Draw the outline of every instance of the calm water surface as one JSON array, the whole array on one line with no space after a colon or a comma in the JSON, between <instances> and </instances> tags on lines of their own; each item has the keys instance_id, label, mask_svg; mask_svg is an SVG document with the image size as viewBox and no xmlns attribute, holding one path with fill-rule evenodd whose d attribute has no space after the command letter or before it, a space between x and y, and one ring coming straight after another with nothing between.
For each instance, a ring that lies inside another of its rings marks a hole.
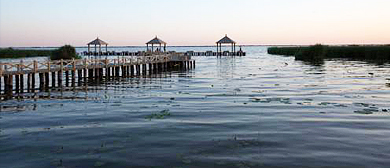
<instances>
[{"instance_id":1,"label":"calm water surface","mask_svg":"<svg viewBox=\"0 0 390 168\"><path fill-rule=\"evenodd\" d=\"M185 72L174 72L161 74L154 78L131 78L106 82L100 85L78 88L73 91L52 91L48 93L38 93L42 98L4 101L0 103L0 167L84 167L232 167L388 167L390 163L390 89L390 66L369 64L364 62L340 60L327 60L323 65L315 66L297 61L292 57L273 56L266 54L266 47L244 47L249 56L232 58L194 57L197 62L196 69ZM178 47L173 49L179 51L204 51L214 49L205 47Z\"/></svg>"}]
</instances>

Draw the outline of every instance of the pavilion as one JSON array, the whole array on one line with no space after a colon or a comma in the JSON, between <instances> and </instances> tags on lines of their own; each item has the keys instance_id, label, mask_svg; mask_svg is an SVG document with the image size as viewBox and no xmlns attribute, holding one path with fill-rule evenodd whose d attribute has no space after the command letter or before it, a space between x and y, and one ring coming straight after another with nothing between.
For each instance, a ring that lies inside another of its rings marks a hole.
<instances>
[{"instance_id":1,"label":"pavilion","mask_svg":"<svg viewBox=\"0 0 390 168\"><path fill-rule=\"evenodd\" d=\"M107 49L108 43L105 42L101 40L97 37L98 38L94 40L87 44L88 46L88 53L92 52L90 50L90 45L94 46L92 45L94 45L95 51L96 54L98 52L97 50L97 46L99 46L99 54L101 52L101 48L102 44L104 46L105 44L106 53L107 51Z\"/></svg>"},{"instance_id":2,"label":"pavilion","mask_svg":"<svg viewBox=\"0 0 390 168\"><path fill-rule=\"evenodd\" d=\"M156 36L155 38L146 43L147 47L147 51L149 51L149 45L151 45L151 51L154 52L154 45L159 45L159 51L163 51L161 49L162 45L164 45L164 52L166 52L166 45L167 43L160 39Z\"/></svg>"},{"instance_id":3,"label":"pavilion","mask_svg":"<svg viewBox=\"0 0 390 168\"><path fill-rule=\"evenodd\" d=\"M227 35L226 33L225 37L224 37L220 40L216 42L217 46L217 53L223 52L222 51L222 44L231 44L232 48L232 52L236 52L236 42L231 39L227 36Z\"/></svg>"}]
</instances>

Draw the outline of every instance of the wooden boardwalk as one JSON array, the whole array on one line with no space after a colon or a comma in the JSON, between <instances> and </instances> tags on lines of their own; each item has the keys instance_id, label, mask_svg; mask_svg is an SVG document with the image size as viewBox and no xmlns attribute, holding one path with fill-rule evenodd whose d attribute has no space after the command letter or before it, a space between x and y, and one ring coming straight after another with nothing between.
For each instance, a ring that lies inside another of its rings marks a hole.
<instances>
[{"instance_id":1,"label":"wooden boardwalk","mask_svg":"<svg viewBox=\"0 0 390 168\"><path fill-rule=\"evenodd\" d=\"M172 52L172 54L176 54L188 56L246 56L246 52L241 51L235 52L223 51L225 52L218 52L208 51L204 52L186 51L188 52L180 53ZM126 51L118 52L113 51L103 52L87 52L85 51L79 54L86 56L147 56L151 54L150 52L141 52L143 51L133 52Z\"/></svg>"},{"instance_id":2,"label":"wooden boardwalk","mask_svg":"<svg viewBox=\"0 0 390 168\"><path fill-rule=\"evenodd\" d=\"M246 53L241 51L235 52L223 51L225 52L215 52L211 51L201 52L188 51L184 53L184 55L189 56L218 56L216 57L221 56L219 57L224 56L246 56Z\"/></svg>"},{"instance_id":3,"label":"wooden boardwalk","mask_svg":"<svg viewBox=\"0 0 390 168\"><path fill-rule=\"evenodd\" d=\"M195 61L189 56L174 54L160 54L162 55L144 56L137 56L121 57L114 59L81 59L65 60L40 62L36 61L30 62L8 63L0 63L0 94L3 98L8 97L12 97L14 93L34 92L38 89L41 90L45 90L49 88L74 86L77 78L78 82L87 82L87 80L100 80L104 78L123 77L131 77L145 75L147 72L152 73L157 73L177 69L182 70L195 68ZM38 79L36 76L38 73Z\"/></svg>"}]
</instances>

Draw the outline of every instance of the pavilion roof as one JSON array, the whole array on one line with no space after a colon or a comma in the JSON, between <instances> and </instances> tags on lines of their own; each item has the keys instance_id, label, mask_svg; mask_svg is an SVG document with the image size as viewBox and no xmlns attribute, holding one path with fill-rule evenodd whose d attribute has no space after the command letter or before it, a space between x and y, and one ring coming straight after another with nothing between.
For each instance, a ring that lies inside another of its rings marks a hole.
<instances>
[{"instance_id":1,"label":"pavilion roof","mask_svg":"<svg viewBox=\"0 0 390 168\"><path fill-rule=\"evenodd\" d=\"M216 42L220 44L227 43L237 43L231 39L226 35L225 34L225 37L224 37L220 40Z\"/></svg>"},{"instance_id":2,"label":"pavilion roof","mask_svg":"<svg viewBox=\"0 0 390 168\"><path fill-rule=\"evenodd\" d=\"M109 44L103 41L98 38L94 40L87 44L90 45L107 45Z\"/></svg>"},{"instance_id":3,"label":"pavilion roof","mask_svg":"<svg viewBox=\"0 0 390 168\"><path fill-rule=\"evenodd\" d=\"M167 44L167 43L160 39L156 36L155 38L146 43L147 44Z\"/></svg>"}]
</instances>

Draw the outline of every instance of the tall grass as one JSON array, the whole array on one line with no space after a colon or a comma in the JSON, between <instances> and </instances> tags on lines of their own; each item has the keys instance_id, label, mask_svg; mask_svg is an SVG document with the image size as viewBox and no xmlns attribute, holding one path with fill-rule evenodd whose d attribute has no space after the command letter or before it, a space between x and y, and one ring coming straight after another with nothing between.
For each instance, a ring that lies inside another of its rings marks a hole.
<instances>
[{"instance_id":1,"label":"tall grass","mask_svg":"<svg viewBox=\"0 0 390 168\"><path fill-rule=\"evenodd\" d=\"M381 62L390 62L390 45L383 45L371 46L367 45L361 46L356 45L344 46L336 46L318 45L320 44L312 46L304 47L272 47L268 48L268 54L278 55L295 56L296 60L313 61L320 60L328 58L347 58L351 59L372 61Z\"/></svg>"}]
</instances>

